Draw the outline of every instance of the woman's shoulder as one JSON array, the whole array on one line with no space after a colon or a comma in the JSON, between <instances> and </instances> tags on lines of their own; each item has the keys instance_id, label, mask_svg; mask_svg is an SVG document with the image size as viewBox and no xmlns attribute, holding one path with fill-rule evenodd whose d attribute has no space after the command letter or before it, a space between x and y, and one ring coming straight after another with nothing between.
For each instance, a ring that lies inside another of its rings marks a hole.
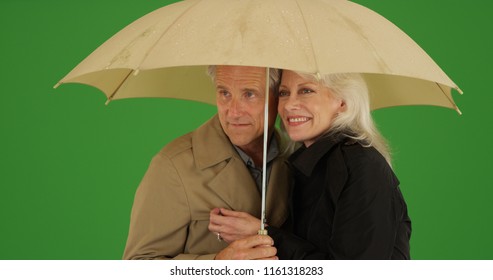
<instances>
[{"instance_id":1,"label":"woman's shoulder","mask_svg":"<svg viewBox=\"0 0 493 280\"><path fill-rule=\"evenodd\" d=\"M390 168L390 167L385 159L375 148L371 146L367 146L355 140L349 139L340 143L340 147L344 158L347 165L351 167L360 167L364 166L381 167L379 168L386 167Z\"/></svg>"},{"instance_id":2,"label":"woman's shoulder","mask_svg":"<svg viewBox=\"0 0 493 280\"><path fill-rule=\"evenodd\" d=\"M376 182L386 182L393 186L399 186L399 181L396 176L391 167L382 155L372 146L365 146L356 142L354 143L345 143L341 145L342 152L349 177L358 180L355 178L366 178L369 180ZM387 184L372 184L376 187L382 187Z\"/></svg>"}]
</instances>

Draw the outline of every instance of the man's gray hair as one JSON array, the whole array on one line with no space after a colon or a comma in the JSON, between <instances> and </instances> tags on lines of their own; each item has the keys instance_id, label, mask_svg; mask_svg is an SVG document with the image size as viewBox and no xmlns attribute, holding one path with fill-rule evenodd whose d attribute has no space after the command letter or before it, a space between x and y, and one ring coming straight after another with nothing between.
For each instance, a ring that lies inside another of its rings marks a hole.
<instances>
[{"instance_id":1,"label":"man's gray hair","mask_svg":"<svg viewBox=\"0 0 493 280\"><path fill-rule=\"evenodd\" d=\"M281 73L280 69L273 68L269 68L269 86L270 90L276 93L277 90L280 82ZM215 81L216 73L216 65L209 65L207 69L207 73L210 78L214 81Z\"/></svg>"}]
</instances>

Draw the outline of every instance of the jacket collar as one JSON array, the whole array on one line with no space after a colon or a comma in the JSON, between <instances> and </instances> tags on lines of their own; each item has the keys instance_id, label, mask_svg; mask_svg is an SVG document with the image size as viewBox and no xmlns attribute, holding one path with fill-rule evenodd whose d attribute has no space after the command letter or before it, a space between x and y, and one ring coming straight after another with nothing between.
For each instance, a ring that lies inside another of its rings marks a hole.
<instances>
[{"instance_id":1,"label":"jacket collar","mask_svg":"<svg viewBox=\"0 0 493 280\"><path fill-rule=\"evenodd\" d=\"M197 165L201 170L212 166L236 156L241 160L244 161L242 157L238 153L223 130L217 114L194 131L192 138L192 145L194 148L194 154ZM276 130L274 133L275 140L271 140L271 144L275 141L276 149L274 152L268 151L268 161L270 161L274 158L284 153L288 144L286 140L282 138ZM211 143L215 143L212 146Z\"/></svg>"},{"instance_id":2,"label":"jacket collar","mask_svg":"<svg viewBox=\"0 0 493 280\"><path fill-rule=\"evenodd\" d=\"M236 151L221 127L217 114L193 132L192 141L192 145L194 149L195 162L200 169L204 169L212 166L229 159L237 155Z\"/></svg>"},{"instance_id":3,"label":"jacket collar","mask_svg":"<svg viewBox=\"0 0 493 280\"><path fill-rule=\"evenodd\" d=\"M339 133L334 135L328 135L320 137L317 141L310 146L308 148L304 145L289 157L289 163L303 174L308 177L310 177L315 167L320 160L332 149L339 143L345 140L346 136Z\"/></svg>"}]
</instances>

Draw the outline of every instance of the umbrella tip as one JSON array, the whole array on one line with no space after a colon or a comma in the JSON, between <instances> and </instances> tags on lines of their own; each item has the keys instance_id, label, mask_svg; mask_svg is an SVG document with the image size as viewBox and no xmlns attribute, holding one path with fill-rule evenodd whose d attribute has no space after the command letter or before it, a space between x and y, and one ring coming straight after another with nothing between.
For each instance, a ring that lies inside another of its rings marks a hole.
<instances>
[{"instance_id":1,"label":"umbrella tip","mask_svg":"<svg viewBox=\"0 0 493 280\"><path fill-rule=\"evenodd\" d=\"M459 88L457 86L456 90L457 90L459 94L463 95L463 91Z\"/></svg>"},{"instance_id":2,"label":"umbrella tip","mask_svg":"<svg viewBox=\"0 0 493 280\"><path fill-rule=\"evenodd\" d=\"M55 89L56 89L62 84L59 82L57 83L52 87Z\"/></svg>"},{"instance_id":3,"label":"umbrella tip","mask_svg":"<svg viewBox=\"0 0 493 280\"><path fill-rule=\"evenodd\" d=\"M106 106L112 101L110 100L112 99L108 98L105 103L105 107Z\"/></svg>"},{"instance_id":4,"label":"umbrella tip","mask_svg":"<svg viewBox=\"0 0 493 280\"><path fill-rule=\"evenodd\" d=\"M458 107L456 106L455 105L455 109L459 115L462 115L462 113Z\"/></svg>"}]
</instances>

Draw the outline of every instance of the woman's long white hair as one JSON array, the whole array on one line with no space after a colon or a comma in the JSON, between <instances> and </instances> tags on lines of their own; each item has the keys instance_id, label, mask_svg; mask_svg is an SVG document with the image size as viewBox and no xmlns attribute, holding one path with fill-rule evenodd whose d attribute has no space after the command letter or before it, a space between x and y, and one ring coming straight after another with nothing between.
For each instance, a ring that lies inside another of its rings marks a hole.
<instances>
[{"instance_id":1,"label":"woman's long white hair","mask_svg":"<svg viewBox=\"0 0 493 280\"><path fill-rule=\"evenodd\" d=\"M369 92L365 81L361 75L355 73L333 74L322 75L321 77L311 74L297 73L303 77L312 79L319 82L330 89L334 96L342 99L345 103L346 109L338 114L335 118L327 134L343 133L348 137L353 139L365 146L372 146L383 156L390 165L391 163L391 157L388 145L386 141L375 126L371 113L370 106Z\"/></svg>"}]
</instances>

